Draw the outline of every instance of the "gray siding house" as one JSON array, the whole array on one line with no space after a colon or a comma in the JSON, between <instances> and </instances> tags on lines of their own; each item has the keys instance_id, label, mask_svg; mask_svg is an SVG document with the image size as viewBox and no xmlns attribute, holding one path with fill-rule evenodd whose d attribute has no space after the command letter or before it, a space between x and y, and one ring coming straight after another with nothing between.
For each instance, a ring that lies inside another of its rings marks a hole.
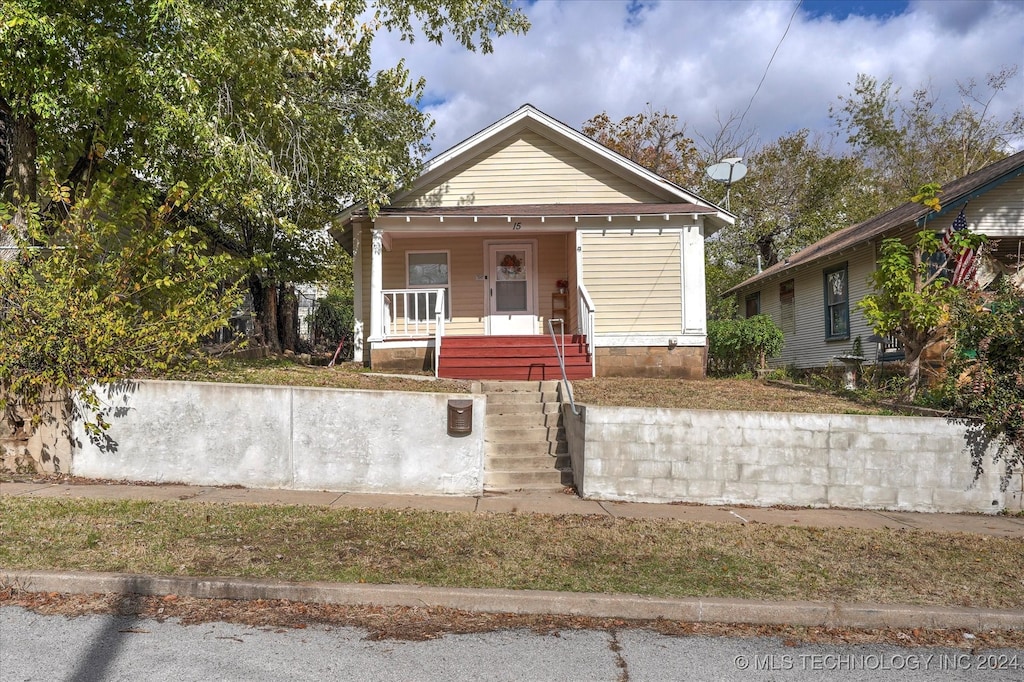
<instances>
[{"instance_id":1,"label":"gray siding house","mask_svg":"<svg viewBox=\"0 0 1024 682\"><path fill-rule=\"evenodd\" d=\"M780 356L770 360L771 366L803 368L826 367L838 356L849 354L860 336L865 357L874 358L869 337L874 333L856 304L873 291L869 278L874 271L882 240L889 237L910 238L922 229L945 230L963 208L969 228L995 241L994 258L1005 267L1016 267L1024 239L1024 152L1017 153L943 186L941 211L936 213L917 203L906 203L866 221L831 234L730 289L722 295L737 297L740 312L748 316L759 313L769 315L784 331L785 343Z\"/></svg>"}]
</instances>

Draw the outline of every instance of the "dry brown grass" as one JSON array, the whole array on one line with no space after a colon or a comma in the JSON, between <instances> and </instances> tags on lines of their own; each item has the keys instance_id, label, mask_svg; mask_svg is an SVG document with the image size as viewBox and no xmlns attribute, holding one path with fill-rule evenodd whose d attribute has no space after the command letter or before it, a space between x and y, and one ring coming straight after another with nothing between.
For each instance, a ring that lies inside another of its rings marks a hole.
<instances>
[{"instance_id":1,"label":"dry brown grass","mask_svg":"<svg viewBox=\"0 0 1024 682\"><path fill-rule=\"evenodd\" d=\"M877 408L827 393L792 389L755 380L727 379L707 379L695 381L660 378L623 378L615 377L572 381L576 401L607 406L818 413L879 414L887 412L887 408ZM376 390L463 393L471 391L472 381L436 380L424 375L425 380L381 375L351 363L333 368L302 365L290 360L270 359L253 361L215 360L209 367L176 372L171 378L198 381Z\"/></svg>"},{"instance_id":2,"label":"dry brown grass","mask_svg":"<svg viewBox=\"0 0 1024 682\"><path fill-rule=\"evenodd\" d=\"M355 627L364 629L370 641L395 639L399 640L422 641L453 634L464 634L516 629L557 636L563 631L646 629L671 637L775 637L791 647L798 643L844 645L857 644L886 644L902 647L948 647L977 650L1015 648L1024 648L1024 631L974 631L969 638L959 629L911 629L855 630L850 628L700 623L665 620L634 620L558 615L532 615L470 612L436 607L390 607L339 605L273 600L245 601L180 597L176 595L152 596L105 594L81 595L27 592L0 585L0 605L20 606L42 614L72 617L90 614L111 614L162 621L174 618L185 624L229 622L262 628Z\"/></svg>"},{"instance_id":3,"label":"dry brown grass","mask_svg":"<svg viewBox=\"0 0 1024 682\"><path fill-rule=\"evenodd\" d=\"M347 363L333 367L318 365L305 365L286 359L246 360L221 360L213 359L208 366L189 369L179 369L165 378L194 381L349 389L454 393L469 393L472 382L457 380L436 380L428 374L422 374L420 379L369 372L357 364Z\"/></svg>"},{"instance_id":4,"label":"dry brown grass","mask_svg":"<svg viewBox=\"0 0 1024 682\"><path fill-rule=\"evenodd\" d=\"M0 565L5 568L110 571L200 576L217 575L284 579L619 593L674 597L699 596L824 601L898 603L1016 608L1024 601L1024 576L1020 539L914 531L798 528L756 524L741 526L648 519L616 519L592 516L495 515L394 510L366 510L118 501L0 498Z\"/></svg>"},{"instance_id":5,"label":"dry brown grass","mask_svg":"<svg viewBox=\"0 0 1024 682\"><path fill-rule=\"evenodd\" d=\"M841 397L818 392L785 388L754 380L724 379L685 380L656 378L595 378L573 381L576 402L608 406L722 410L817 413L879 414L883 411Z\"/></svg>"}]
</instances>

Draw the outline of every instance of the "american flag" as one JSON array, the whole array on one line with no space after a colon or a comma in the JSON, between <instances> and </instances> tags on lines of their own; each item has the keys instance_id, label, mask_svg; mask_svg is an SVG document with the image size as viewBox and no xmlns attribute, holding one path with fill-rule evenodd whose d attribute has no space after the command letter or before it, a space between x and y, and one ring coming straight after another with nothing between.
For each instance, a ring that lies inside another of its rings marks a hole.
<instances>
[{"instance_id":1,"label":"american flag","mask_svg":"<svg viewBox=\"0 0 1024 682\"><path fill-rule=\"evenodd\" d=\"M967 248L958 254L954 254L952 241L954 234L968 227L963 208L944 233L940 248L949 257L956 256L954 272L950 282L951 286L963 286L970 289L976 286L975 279L978 263L976 249Z\"/></svg>"},{"instance_id":2,"label":"american flag","mask_svg":"<svg viewBox=\"0 0 1024 682\"><path fill-rule=\"evenodd\" d=\"M943 236L940 247L943 253L951 257L954 255L952 244L953 236L955 233L968 227L966 217L962 208L958 215L955 219L946 229Z\"/></svg>"}]
</instances>

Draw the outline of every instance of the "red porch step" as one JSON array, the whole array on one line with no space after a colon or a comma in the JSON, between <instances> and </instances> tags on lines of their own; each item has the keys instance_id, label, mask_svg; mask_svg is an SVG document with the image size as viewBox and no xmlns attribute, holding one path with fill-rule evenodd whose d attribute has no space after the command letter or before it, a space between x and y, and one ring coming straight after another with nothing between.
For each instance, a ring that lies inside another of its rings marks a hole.
<instances>
[{"instance_id":1,"label":"red porch step","mask_svg":"<svg viewBox=\"0 0 1024 682\"><path fill-rule=\"evenodd\" d=\"M557 380L562 378L554 345L550 336L537 335L533 336L445 336L442 340L438 375L443 378L464 379L522 380ZM579 335L565 336L564 359L567 377L571 380L592 377L591 359L586 352L585 337Z\"/></svg>"}]
</instances>

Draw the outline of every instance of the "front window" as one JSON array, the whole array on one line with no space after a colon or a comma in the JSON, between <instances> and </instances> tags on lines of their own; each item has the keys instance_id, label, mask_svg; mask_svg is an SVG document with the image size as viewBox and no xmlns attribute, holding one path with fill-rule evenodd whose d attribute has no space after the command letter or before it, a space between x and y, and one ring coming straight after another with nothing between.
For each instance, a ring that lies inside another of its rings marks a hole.
<instances>
[{"instance_id":1,"label":"front window","mask_svg":"<svg viewBox=\"0 0 1024 682\"><path fill-rule=\"evenodd\" d=\"M849 292L847 263L837 266L824 271L825 330L826 334L826 340L844 340L849 338Z\"/></svg>"},{"instance_id":2,"label":"front window","mask_svg":"<svg viewBox=\"0 0 1024 682\"><path fill-rule=\"evenodd\" d=\"M437 300L437 290L444 288L445 318L450 320L450 289L449 254L446 250L437 252L407 252L407 282L410 289L427 289L421 294L414 294L409 302L409 310L405 312L408 319L424 320L433 318Z\"/></svg>"},{"instance_id":3,"label":"front window","mask_svg":"<svg viewBox=\"0 0 1024 682\"><path fill-rule=\"evenodd\" d=\"M749 318L760 314L760 292L756 292L746 296L745 303L745 317Z\"/></svg>"},{"instance_id":4,"label":"front window","mask_svg":"<svg viewBox=\"0 0 1024 682\"><path fill-rule=\"evenodd\" d=\"M779 290L781 329L786 336L794 334L796 330L795 319L795 281L791 279L780 284Z\"/></svg>"}]
</instances>

